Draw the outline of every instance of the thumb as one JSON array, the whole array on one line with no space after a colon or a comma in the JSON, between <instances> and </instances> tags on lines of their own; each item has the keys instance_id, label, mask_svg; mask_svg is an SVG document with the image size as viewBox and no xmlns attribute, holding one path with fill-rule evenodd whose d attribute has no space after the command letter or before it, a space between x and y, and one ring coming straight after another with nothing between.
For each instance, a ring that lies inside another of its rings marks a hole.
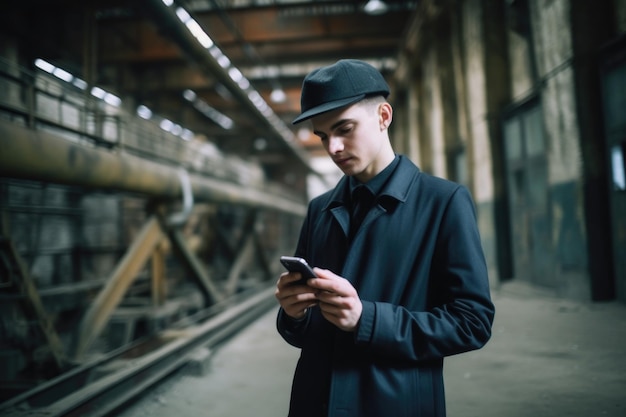
<instances>
[{"instance_id":1,"label":"thumb","mask_svg":"<svg viewBox=\"0 0 626 417\"><path fill-rule=\"evenodd\" d=\"M314 267L314 271L319 278L328 279L334 279L339 278L338 276L331 271L327 269L325 269Z\"/></svg>"}]
</instances>

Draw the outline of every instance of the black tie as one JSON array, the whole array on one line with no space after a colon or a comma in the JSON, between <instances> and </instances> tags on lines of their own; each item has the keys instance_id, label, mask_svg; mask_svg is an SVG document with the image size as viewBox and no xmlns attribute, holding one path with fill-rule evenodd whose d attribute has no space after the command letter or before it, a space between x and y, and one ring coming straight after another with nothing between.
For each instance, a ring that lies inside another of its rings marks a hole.
<instances>
[{"instance_id":1,"label":"black tie","mask_svg":"<svg viewBox=\"0 0 626 417\"><path fill-rule=\"evenodd\" d=\"M350 222L350 239L352 239L372 205L374 200L374 197L369 189L365 185L356 186L352 196L352 212Z\"/></svg>"}]
</instances>

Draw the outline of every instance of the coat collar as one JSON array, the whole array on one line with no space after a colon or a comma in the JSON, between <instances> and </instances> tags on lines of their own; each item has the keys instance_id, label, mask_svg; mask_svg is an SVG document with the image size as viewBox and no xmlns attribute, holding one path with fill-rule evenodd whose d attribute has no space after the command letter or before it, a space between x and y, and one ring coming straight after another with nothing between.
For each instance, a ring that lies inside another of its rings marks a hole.
<instances>
[{"instance_id":1,"label":"coat collar","mask_svg":"<svg viewBox=\"0 0 626 417\"><path fill-rule=\"evenodd\" d=\"M385 186L381 191L378 197L379 204L385 206L387 202L405 202L411 186L413 177L420 173L419 168L403 155L399 155L400 160L396 169ZM331 192L328 202L323 210L330 210L339 206L349 207L350 198L350 185L349 178L344 175L336 186Z\"/></svg>"}]
</instances>

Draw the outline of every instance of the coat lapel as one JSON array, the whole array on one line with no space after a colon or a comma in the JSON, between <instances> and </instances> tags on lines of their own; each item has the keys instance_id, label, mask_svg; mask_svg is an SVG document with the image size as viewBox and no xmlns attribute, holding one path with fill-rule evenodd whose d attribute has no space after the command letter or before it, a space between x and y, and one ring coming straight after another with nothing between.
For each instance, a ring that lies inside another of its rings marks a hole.
<instances>
[{"instance_id":1,"label":"coat lapel","mask_svg":"<svg viewBox=\"0 0 626 417\"><path fill-rule=\"evenodd\" d=\"M355 281L359 265L369 260L363 258L363 250L368 229L374 227L377 219L394 211L398 205L406 202L411 187L415 184L414 177L418 175L420 171L412 162L401 155L400 163L388 182L379 195L376 203L368 213L349 245L342 271L342 277L352 277L351 281ZM338 206L331 211L347 236L349 232L349 213L346 199L341 199L342 206ZM338 184L348 188L348 180ZM341 196L347 195L343 188ZM354 286L357 282L352 282Z\"/></svg>"}]
</instances>

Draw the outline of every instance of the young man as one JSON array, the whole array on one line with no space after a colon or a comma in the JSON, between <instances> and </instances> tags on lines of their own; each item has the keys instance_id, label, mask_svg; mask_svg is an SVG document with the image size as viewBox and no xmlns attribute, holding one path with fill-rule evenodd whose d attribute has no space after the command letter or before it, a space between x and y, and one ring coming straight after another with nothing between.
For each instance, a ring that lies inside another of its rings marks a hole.
<instances>
[{"instance_id":1,"label":"young man","mask_svg":"<svg viewBox=\"0 0 626 417\"><path fill-rule=\"evenodd\" d=\"M302 227L295 255L304 258L312 265L317 276L301 286L293 283L301 278L299 273L283 273L277 282L276 296L281 306L277 319L278 331L287 342L302 349L294 376L289 417L445 416L443 357L483 347L490 337L495 308L491 301L486 267L476 223L473 200L465 187L421 172L413 163L393 151L388 134L393 109L386 100L390 89L381 74L367 63L356 60L340 60L335 64L312 71L303 81L300 114L293 124L310 119L328 154L345 175L334 189L312 200ZM362 221L357 218L361 210L366 213Z\"/></svg>"}]
</instances>

